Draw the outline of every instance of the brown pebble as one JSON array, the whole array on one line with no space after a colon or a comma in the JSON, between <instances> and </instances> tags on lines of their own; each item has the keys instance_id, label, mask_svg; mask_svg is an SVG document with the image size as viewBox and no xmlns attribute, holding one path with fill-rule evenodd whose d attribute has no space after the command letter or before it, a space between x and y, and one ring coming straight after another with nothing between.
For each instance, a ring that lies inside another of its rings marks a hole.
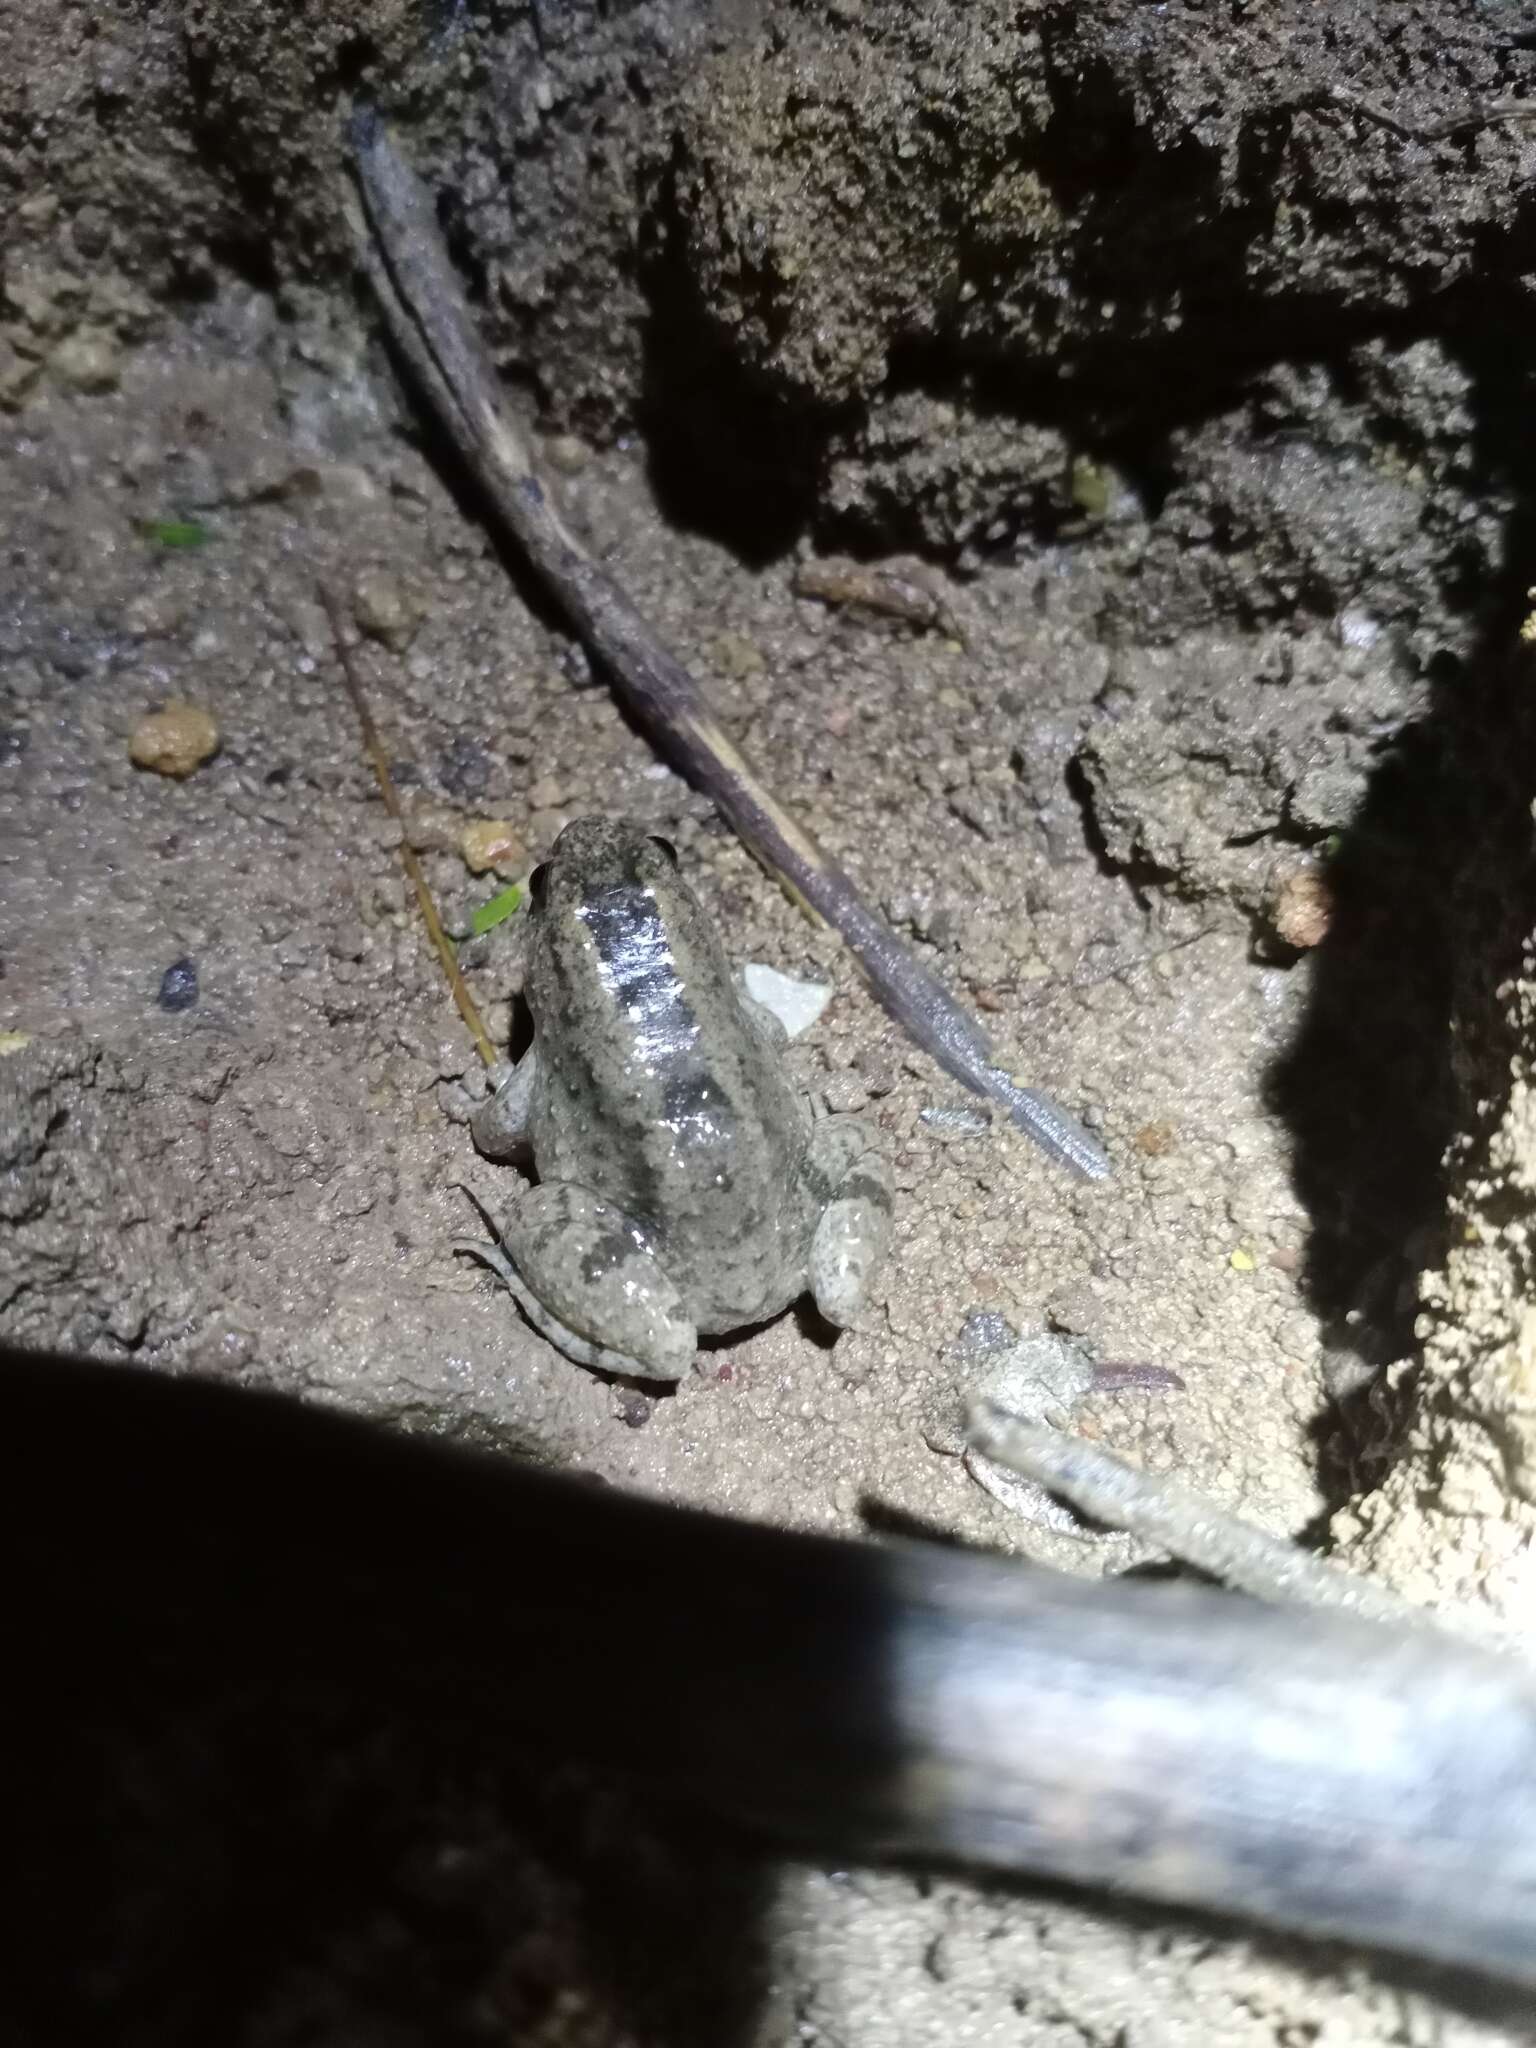
<instances>
[{"instance_id":1,"label":"brown pebble","mask_svg":"<svg viewBox=\"0 0 1536 2048\"><path fill-rule=\"evenodd\" d=\"M1318 946L1327 935L1333 903L1332 892L1326 876L1317 868L1297 869L1282 876L1273 886L1269 906L1270 919L1276 934L1286 945L1303 950Z\"/></svg>"},{"instance_id":2,"label":"brown pebble","mask_svg":"<svg viewBox=\"0 0 1536 2048\"><path fill-rule=\"evenodd\" d=\"M1167 1121L1154 1121L1140 1128L1132 1141L1135 1149L1144 1156L1151 1157L1165 1156L1174 1149L1176 1134L1174 1126Z\"/></svg>"},{"instance_id":3,"label":"brown pebble","mask_svg":"<svg viewBox=\"0 0 1536 2048\"><path fill-rule=\"evenodd\" d=\"M134 729L128 750L135 766L178 779L188 776L218 751L221 742L219 731L212 717L199 707L179 699L142 718Z\"/></svg>"},{"instance_id":4,"label":"brown pebble","mask_svg":"<svg viewBox=\"0 0 1536 2048\"><path fill-rule=\"evenodd\" d=\"M526 849L514 830L505 820L476 820L465 826L459 838L459 851L466 866L472 873L481 874L492 870L512 872L520 869L528 863Z\"/></svg>"}]
</instances>

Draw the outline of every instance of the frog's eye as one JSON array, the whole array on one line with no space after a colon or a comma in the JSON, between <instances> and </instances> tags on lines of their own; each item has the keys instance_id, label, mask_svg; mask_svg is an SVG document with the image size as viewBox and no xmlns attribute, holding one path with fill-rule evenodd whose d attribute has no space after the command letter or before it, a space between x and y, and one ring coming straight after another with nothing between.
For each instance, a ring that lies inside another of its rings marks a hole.
<instances>
[{"instance_id":1,"label":"frog's eye","mask_svg":"<svg viewBox=\"0 0 1536 2048\"><path fill-rule=\"evenodd\" d=\"M541 863L532 870L528 878L528 890L533 907L541 909L547 904L550 863L546 861Z\"/></svg>"},{"instance_id":2,"label":"frog's eye","mask_svg":"<svg viewBox=\"0 0 1536 2048\"><path fill-rule=\"evenodd\" d=\"M648 835L651 844L659 848L667 857L674 869L679 866L678 854L674 845L667 839L658 835Z\"/></svg>"}]
</instances>

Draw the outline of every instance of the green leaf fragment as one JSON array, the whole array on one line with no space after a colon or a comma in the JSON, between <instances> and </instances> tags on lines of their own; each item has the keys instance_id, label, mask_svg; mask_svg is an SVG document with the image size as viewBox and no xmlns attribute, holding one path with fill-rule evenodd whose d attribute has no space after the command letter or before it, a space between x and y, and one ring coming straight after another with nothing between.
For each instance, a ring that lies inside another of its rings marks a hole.
<instances>
[{"instance_id":1,"label":"green leaf fragment","mask_svg":"<svg viewBox=\"0 0 1536 2048\"><path fill-rule=\"evenodd\" d=\"M472 935L481 936L508 918L520 905L522 898L521 888L514 884L502 890L475 909L471 918Z\"/></svg>"},{"instance_id":2,"label":"green leaf fragment","mask_svg":"<svg viewBox=\"0 0 1536 2048\"><path fill-rule=\"evenodd\" d=\"M136 522L137 531L151 543L169 549L194 549L206 545L213 537L209 529L200 522L188 519L144 519Z\"/></svg>"}]
</instances>

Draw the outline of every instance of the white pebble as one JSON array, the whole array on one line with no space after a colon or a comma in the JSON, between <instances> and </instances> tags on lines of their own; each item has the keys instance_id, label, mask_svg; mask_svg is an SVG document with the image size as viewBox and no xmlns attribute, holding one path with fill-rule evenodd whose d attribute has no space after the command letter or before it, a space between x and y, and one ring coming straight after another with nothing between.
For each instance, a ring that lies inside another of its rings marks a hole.
<instances>
[{"instance_id":1,"label":"white pebble","mask_svg":"<svg viewBox=\"0 0 1536 2048\"><path fill-rule=\"evenodd\" d=\"M823 1013L834 992L832 985L805 981L785 974L763 963L749 963L743 968L742 978L747 994L778 1018L790 1039L795 1039L813 1026Z\"/></svg>"}]
</instances>

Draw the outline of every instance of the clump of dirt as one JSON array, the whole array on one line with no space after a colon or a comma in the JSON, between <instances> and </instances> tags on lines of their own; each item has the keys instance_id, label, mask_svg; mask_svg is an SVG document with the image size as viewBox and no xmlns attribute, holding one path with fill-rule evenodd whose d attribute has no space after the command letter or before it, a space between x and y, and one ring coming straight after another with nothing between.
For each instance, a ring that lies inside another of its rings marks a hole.
<instances>
[{"instance_id":1,"label":"clump of dirt","mask_svg":"<svg viewBox=\"0 0 1536 2048\"><path fill-rule=\"evenodd\" d=\"M5 30L0 512L9 576L0 622L0 1326L10 1338L266 1384L741 1514L850 1532L917 1525L1093 1573L1132 1558L1007 1516L930 1425L954 1407L953 1339L976 1312L1178 1369L1187 1392L1101 1401L1084 1426L1284 1533L1325 1526L1373 1570L1519 1618L1529 1604L1530 879L1518 628L1530 566L1529 139L1518 125L1435 126L1527 87L1536 25L1463 4L1209 10L760 0L488 5L207 0L195 10L37 8ZM359 657L421 856L498 1044L513 1036L521 965L516 920L473 938L470 913L584 811L631 815L670 838L732 953L837 985L791 1066L810 1094L879 1125L901 1196L897 1246L878 1307L833 1347L791 1317L710 1350L673 1397L636 1396L571 1367L447 1248L470 1225L463 1184L499 1211L523 1183L475 1157L461 1118L477 1065L412 913L339 677L319 578L366 634ZM497 357L543 430L565 511L704 682L723 725L922 954L984 1013L1008 1061L1098 1127L1117 1164L1107 1187L1073 1187L1010 1130L939 1116L957 1097L621 717L560 623L509 574L437 440L402 393L355 285L338 195L355 97L377 101L428 179ZM731 2003L731 2039L943 2040L994 2021L1018 2041L1394 2039L1444 2008L1356 1970L1018 1894L807 1870L744 1879L731 1851L720 1865L775 1991ZM582 1912L644 1912L591 1830L553 1849L549 1942L528 1936L517 1789L496 1791L463 1859L470 1791L341 1756L334 1781L396 1799L367 1868L346 1864L315 1940L233 1892L213 1949L269 1986L259 2024L210 1983L187 2037L281 2038L317 2010L337 2041L375 2009L356 1956L404 1950L424 1983L490 1987L515 1929L518 2021L548 2040L674 2039L690 1958L669 1953L665 2024L580 1986ZM926 594L911 618L819 601L814 564L852 551ZM134 766L133 734L176 703L196 704L220 742L170 777ZM517 1868L467 1933L440 1908L508 1858ZM277 1865L336 1809L329 1766Z\"/></svg>"}]
</instances>

